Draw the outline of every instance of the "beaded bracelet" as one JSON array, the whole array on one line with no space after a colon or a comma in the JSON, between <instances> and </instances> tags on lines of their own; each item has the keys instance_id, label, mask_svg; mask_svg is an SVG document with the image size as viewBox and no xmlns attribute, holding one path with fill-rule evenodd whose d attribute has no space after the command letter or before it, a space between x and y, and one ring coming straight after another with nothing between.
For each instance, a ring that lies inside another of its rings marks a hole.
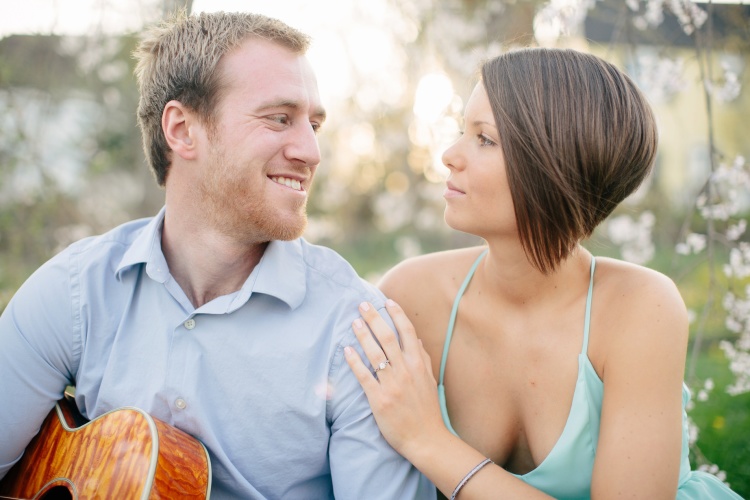
<instances>
[{"instance_id":1,"label":"beaded bracelet","mask_svg":"<svg viewBox=\"0 0 750 500\"><path fill-rule=\"evenodd\" d=\"M488 458L487 458L477 465L470 471L466 475L457 485L453 492L450 500L454 500L462 487L468 482L470 478L474 475L482 468L489 463L493 462Z\"/></svg>"}]
</instances>

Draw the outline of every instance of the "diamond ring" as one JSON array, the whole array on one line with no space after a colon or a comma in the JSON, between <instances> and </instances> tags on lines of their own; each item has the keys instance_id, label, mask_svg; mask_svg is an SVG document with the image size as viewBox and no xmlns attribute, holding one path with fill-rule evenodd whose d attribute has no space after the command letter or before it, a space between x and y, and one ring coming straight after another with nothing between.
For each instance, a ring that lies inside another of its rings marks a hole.
<instances>
[{"instance_id":1,"label":"diamond ring","mask_svg":"<svg viewBox=\"0 0 750 500\"><path fill-rule=\"evenodd\" d=\"M386 360L380 363L375 367L374 372L375 373L384 369L390 364L390 362L387 358Z\"/></svg>"}]
</instances>

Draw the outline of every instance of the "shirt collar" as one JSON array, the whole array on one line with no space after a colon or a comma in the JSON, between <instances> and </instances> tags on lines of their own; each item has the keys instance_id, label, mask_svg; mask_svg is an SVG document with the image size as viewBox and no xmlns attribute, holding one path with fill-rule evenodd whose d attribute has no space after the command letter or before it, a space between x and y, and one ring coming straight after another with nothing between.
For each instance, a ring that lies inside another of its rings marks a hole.
<instances>
[{"instance_id":1,"label":"shirt collar","mask_svg":"<svg viewBox=\"0 0 750 500\"><path fill-rule=\"evenodd\" d=\"M168 267L161 246L161 238L166 206L164 206L156 216L151 219L145 227L138 234L122 257L115 271L118 279L125 270L135 265L145 263L147 274L153 279L159 282L163 283L168 279L169 275Z\"/></svg>"},{"instance_id":2,"label":"shirt collar","mask_svg":"<svg viewBox=\"0 0 750 500\"><path fill-rule=\"evenodd\" d=\"M273 241L269 243L260 261L241 288L235 295L229 306L229 310L234 310L242 306L253 293L261 293L275 297L284 302L292 309L297 308L304 299L306 291L306 270L301 239L290 241ZM168 266L161 247L161 237L166 207L163 207L160 211L139 233L121 259L115 272L119 278L126 269L138 264L146 264L146 271L149 277L160 283L166 282L170 277Z\"/></svg>"},{"instance_id":3,"label":"shirt collar","mask_svg":"<svg viewBox=\"0 0 750 500\"><path fill-rule=\"evenodd\" d=\"M271 241L268 245L261 260L247 280L236 300L244 302L253 293L261 293L275 297L283 301L292 309L297 308L304 299L306 291L306 269L301 238L291 241Z\"/></svg>"}]
</instances>

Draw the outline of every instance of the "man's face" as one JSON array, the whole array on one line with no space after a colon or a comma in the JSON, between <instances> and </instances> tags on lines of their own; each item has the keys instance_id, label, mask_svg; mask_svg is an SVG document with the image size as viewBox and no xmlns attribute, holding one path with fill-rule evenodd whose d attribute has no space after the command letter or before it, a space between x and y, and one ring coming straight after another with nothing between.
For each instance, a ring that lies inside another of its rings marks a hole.
<instances>
[{"instance_id":1,"label":"man's face","mask_svg":"<svg viewBox=\"0 0 750 500\"><path fill-rule=\"evenodd\" d=\"M214 129L209 133L210 147L201 166L197 194L210 223L222 233L249 244L275 240L290 240L301 236L307 224L306 208L307 198L320 157L316 133L325 118L314 74L306 58L268 41L251 39L224 56L219 68L223 73L225 88L218 104Z\"/></svg>"}]
</instances>

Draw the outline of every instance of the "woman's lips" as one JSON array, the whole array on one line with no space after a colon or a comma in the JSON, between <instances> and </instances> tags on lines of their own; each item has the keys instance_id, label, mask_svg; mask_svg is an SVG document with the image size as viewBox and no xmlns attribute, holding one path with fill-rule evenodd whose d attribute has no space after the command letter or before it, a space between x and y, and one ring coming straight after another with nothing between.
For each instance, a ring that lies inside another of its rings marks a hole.
<instances>
[{"instance_id":1,"label":"woman's lips","mask_svg":"<svg viewBox=\"0 0 750 500\"><path fill-rule=\"evenodd\" d=\"M461 190L454 185L450 182L446 182L446 188L443 194L444 198L452 198L465 195L466 193Z\"/></svg>"}]
</instances>

